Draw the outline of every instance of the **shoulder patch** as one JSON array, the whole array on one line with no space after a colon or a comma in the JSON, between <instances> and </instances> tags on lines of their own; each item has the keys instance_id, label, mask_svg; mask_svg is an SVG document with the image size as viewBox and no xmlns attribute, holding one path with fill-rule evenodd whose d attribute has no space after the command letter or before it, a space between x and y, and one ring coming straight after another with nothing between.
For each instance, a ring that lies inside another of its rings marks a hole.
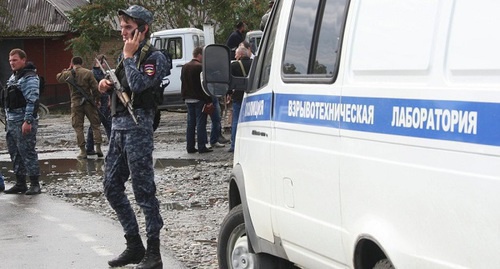
<instances>
[{"instance_id":1,"label":"shoulder patch","mask_svg":"<svg viewBox=\"0 0 500 269\"><path fill-rule=\"evenodd\" d=\"M144 72L149 76L154 76L156 73L156 68L155 64L146 63L144 66Z\"/></svg>"}]
</instances>

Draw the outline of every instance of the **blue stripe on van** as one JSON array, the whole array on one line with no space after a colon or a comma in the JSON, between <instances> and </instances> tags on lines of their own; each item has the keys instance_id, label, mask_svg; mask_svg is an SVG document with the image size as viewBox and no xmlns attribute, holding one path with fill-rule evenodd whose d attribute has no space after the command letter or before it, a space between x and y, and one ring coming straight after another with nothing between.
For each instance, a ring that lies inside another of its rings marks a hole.
<instances>
[{"instance_id":1,"label":"blue stripe on van","mask_svg":"<svg viewBox=\"0 0 500 269\"><path fill-rule=\"evenodd\" d=\"M275 94L274 120L281 122L368 132L453 141L487 145L500 146L500 103L430 100L379 98L344 97L324 95L309 95ZM262 105L262 109L255 105L247 107L252 110L245 113L251 116L244 116L243 121L270 120L271 94L248 96L245 101ZM259 114L253 118L251 114ZM246 108L242 107L242 113Z\"/></svg>"},{"instance_id":2,"label":"blue stripe on van","mask_svg":"<svg viewBox=\"0 0 500 269\"><path fill-rule=\"evenodd\" d=\"M243 101L240 113L239 122L260 121L269 121L271 118L272 94L261 94L249 96L246 96Z\"/></svg>"}]
</instances>

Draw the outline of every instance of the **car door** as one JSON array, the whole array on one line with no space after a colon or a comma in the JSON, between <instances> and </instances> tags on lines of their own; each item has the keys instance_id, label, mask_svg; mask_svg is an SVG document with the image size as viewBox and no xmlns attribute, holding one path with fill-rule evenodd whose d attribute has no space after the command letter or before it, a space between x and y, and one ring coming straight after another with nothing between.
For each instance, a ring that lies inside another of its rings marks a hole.
<instances>
[{"instance_id":1,"label":"car door","mask_svg":"<svg viewBox=\"0 0 500 269\"><path fill-rule=\"evenodd\" d=\"M274 161L272 176L276 206L273 210L273 222L276 236L280 237L288 257L293 261L308 268L328 268L345 263L341 234L342 236L339 187L340 131L339 110L342 77L339 74L340 47L346 14L347 1L295 0L290 7L287 28L281 28L284 42L280 52L277 47L274 52L281 56L278 72L271 76L278 77L274 89L274 122L272 147Z\"/></svg>"}]
</instances>

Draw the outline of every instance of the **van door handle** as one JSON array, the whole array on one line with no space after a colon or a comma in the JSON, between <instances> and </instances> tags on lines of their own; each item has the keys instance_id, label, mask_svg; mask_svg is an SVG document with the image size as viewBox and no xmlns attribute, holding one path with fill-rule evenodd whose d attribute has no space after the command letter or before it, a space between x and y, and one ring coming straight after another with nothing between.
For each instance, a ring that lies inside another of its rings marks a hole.
<instances>
[{"instance_id":1,"label":"van door handle","mask_svg":"<svg viewBox=\"0 0 500 269\"><path fill-rule=\"evenodd\" d=\"M184 64L179 64L177 65L175 66L177 67L183 67Z\"/></svg>"},{"instance_id":2,"label":"van door handle","mask_svg":"<svg viewBox=\"0 0 500 269\"><path fill-rule=\"evenodd\" d=\"M267 133L254 130L252 130L252 135L266 137L268 137L268 134Z\"/></svg>"}]
</instances>

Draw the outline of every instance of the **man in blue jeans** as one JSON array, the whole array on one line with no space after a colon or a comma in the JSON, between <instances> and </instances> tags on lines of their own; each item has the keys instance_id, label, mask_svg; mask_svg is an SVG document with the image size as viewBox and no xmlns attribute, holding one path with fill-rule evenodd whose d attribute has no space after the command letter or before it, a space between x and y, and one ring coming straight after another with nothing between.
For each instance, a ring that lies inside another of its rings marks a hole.
<instances>
[{"instance_id":1,"label":"man in blue jeans","mask_svg":"<svg viewBox=\"0 0 500 269\"><path fill-rule=\"evenodd\" d=\"M206 147L207 139L207 133L206 129L207 119L207 114L202 112L204 105L212 103L212 98L204 93L201 85L200 74L202 71L202 65L201 63L203 55L202 56L203 49L200 47L196 47L193 51L193 59L182 67L181 74L181 94L187 106L187 125L186 138L187 144L186 149L188 153L193 153L197 152L202 153L211 152L212 150ZM198 148L195 148L195 135L196 133Z\"/></svg>"},{"instance_id":2,"label":"man in blue jeans","mask_svg":"<svg viewBox=\"0 0 500 269\"><path fill-rule=\"evenodd\" d=\"M215 111L211 114L210 113L211 122L210 147L225 147L225 146L222 142L221 144L221 139L223 139L221 132L222 128L221 127L221 111L219 101L217 97L212 97L212 101L215 107Z\"/></svg>"}]
</instances>

